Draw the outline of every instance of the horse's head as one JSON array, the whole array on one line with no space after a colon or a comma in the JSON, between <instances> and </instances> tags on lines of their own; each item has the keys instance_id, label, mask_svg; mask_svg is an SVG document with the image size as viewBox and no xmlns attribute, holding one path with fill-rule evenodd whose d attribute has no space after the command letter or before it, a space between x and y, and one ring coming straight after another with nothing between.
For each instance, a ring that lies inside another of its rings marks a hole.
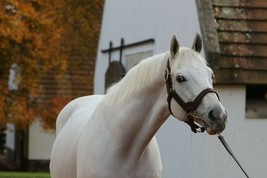
<instances>
[{"instance_id":1,"label":"horse's head","mask_svg":"<svg viewBox=\"0 0 267 178\"><path fill-rule=\"evenodd\" d=\"M201 37L197 34L191 49L189 48L179 47L179 43L174 35L171 42L169 59L165 76L168 93L169 108L172 114L177 118L190 124L194 124L195 121L204 128L210 134L214 134L222 132L225 127L227 116L226 112L219 100L217 93L213 90L212 79L214 76L213 71L208 67L205 59L200 54L202 43Z\"/></svg>"}]
</instances>

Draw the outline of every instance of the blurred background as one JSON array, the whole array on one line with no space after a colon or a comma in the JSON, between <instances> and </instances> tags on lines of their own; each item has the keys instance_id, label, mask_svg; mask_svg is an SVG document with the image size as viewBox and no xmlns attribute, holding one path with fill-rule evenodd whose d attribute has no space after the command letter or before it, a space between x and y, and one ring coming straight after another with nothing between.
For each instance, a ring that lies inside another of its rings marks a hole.
<instances>
[{"instance_id":1,"label":"blurred background","mask_svg":"<svg viewBox=\"0 0 267 178\"><path fill-rule=\"evenodd\" d=\"M104 1L102 0L59 0L55 1L39 0L0 0L0 130L0 170L33 171L48 171L48 166L51 148L54 139L55 125L56 118L59 112L66 103L77 97L85 95L93 94L93 85L94 69Z\"/></svg>"},{"instance_id":2,"label":"blurred background","mask_svg":"<svg viewBox=\"0 0 267 178\"><path fill-rule=\"evenodd\" d=\"M23 177L31 177L37 172L46 172L46 174L34 176L44 176L49 177L48 167L52 145L55 138L55 123L58 113L66 103L77 97L90 94L104 94L108 86L122 77L132 67L145 58L168 50L171 38L175 33L181 46L191 47L196 33L201 34L203 41L203 49L202 53L215 73L214 88L219 93L221 101L228 113L228 121L227 126L223 134L237 157L247 172L252 177L265 178L267 173L267 108L267 1L257 0L140 0L60 0L53 1L40 0L0 0L0 164L0 177L8 177L4 171L19 171L30 173ZM188 126L170 117L160 129L157 134L163 165L162 178L192 177L207 178L244 177L241 171L216 138L205 134L193 134Z\"/></svg>"}]
</instances>

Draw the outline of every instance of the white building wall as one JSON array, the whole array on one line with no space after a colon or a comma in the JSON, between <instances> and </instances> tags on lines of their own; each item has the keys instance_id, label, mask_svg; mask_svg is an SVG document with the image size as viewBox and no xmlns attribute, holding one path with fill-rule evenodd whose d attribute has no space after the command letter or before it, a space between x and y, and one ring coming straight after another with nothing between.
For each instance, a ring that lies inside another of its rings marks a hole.
<instances>
[{"instance_id":1,"label":"white building wall","mask_svg":"<svg viewBox=\"0 0 267 178\"><path fill-rule=\"evenodd\" d=\"M52 131L44 130L41 125L39 120L37 119L30 125L29 130L29 136L28 159L33 160L50 160L50 157L53 143L55 138L55 134L54 131Z\"/></svg>"},{"instance_id":2,"label":"white building wall","mask_svg":"<svg viewBox=\"0 0 267 178\"><path fill-rule=\"evenodd\" d=\"M242 85L225 85L214 87L219 94L222 102L227 110L228 114L228 122L224 134L225 138L228 142L236 156L246 170L250 177L265 178L267 174L267 163L266 165L267 156L266 152L267 148L267 119L247 119L245 116L246 92L246 87ZM217 177L215 178L232 177L245 177L239 168L216 138L205 136L205 178L210 178Z\"/></svg>"},{"instance_id":3,"label":"white building wall","mask_svg":"<svg viewBox=\"0 0 267 178\"><path fill-rule=\"evenodd\" d=\"M145 39L153 38L156 39L155 45L148 48L153 48L154 54L164 52L169 49L170 41L173 34L176 34L179 41L182 46L187 46L191 47L196 32L200 31L196 9L194 1L190 0L189 1L181 0L148 0L144 1L140 0L106 0L105 2L101 33L95 73L95 81L94 92L97 94L104 94L104 78L105 72L108 66L108 53L102 54L100 49L105 49L109 47L109 41L113 41L113 46L118 46L122 37L124 38L126 44L144 40ZM119 51L112 53L113 59L119 59ZM137 50L135 49L124 50L124 54L128 52L131 53L131 50Z\"/></svg>"},{"instance_id":4,"label":"white building wall","mask_svg":"<svg viewBox=\"0 0 267 178\"><path fill-rule=\"evenodd\" d=\"M127 49L123 52L123 56L133 53L152 50L155 55L168 50L171 37L176 34L181 46L191 47L196 32L200 32L196 8L195 1L191 0L137 0L133 1L127 0L106 0L105 5L96 67L94 93L99 94L104 94L105 73L108 66L108 53L102 54L100 49L105 49L109 47L109 41L113 41L113 46L119 46L121 38L124 38L126 44L151 38L155 39L155 45L146 45L131 49ZM244 177L241 171L220 143L217 137L206 134L195 134L191 132L189 126L170 117L164 125L160 129L157 135L163 163L163 178L214 178L237 177ZM224 135L229 144L240 161L251 177L263 178L267 173L266 164L267 156L266 152L267 148L267 120L261 119L245 119L245 86L214 86L220 96L222 102L228 111L229 119ZM111 54L113 59L119 60L119 50Z\"/></svg>"},{"instance_id":5,"label":"white building wall","mask_svg":"<svg viewBox=\"0 0 267 178\"><path fill-rule=\"evenodd\" d=\"M14 151L15 151L15 131L16 133L15 125L10 123L7 123L6 136L6 147L11 150Z\"/></svg>"}]
</instances>

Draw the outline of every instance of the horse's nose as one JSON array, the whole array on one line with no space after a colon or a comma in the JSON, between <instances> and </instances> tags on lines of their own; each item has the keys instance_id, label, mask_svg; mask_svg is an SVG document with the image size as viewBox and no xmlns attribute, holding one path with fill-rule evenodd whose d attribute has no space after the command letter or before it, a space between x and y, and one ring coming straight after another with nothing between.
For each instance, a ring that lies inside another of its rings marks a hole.
<instances>
[{"instance_id":1,"label":"horse's nose","mask_svg":"<svg viewBox=\"0 0 267 178\"><path fill-rule=\"evenodd\" d=\"M209 119L214 121L218 120L222 121L226 121L227 117L227 112L225 110L219 109L216 108L216 109L210 111L208 115Z\"/></svg>"}]
</instances>

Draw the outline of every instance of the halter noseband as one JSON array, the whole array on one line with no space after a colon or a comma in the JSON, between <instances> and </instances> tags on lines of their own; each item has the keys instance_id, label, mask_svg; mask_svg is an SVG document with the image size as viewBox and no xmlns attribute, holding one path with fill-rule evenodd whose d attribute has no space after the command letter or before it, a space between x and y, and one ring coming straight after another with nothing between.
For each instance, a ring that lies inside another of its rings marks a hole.
<instances>
[{"instance_id":1,"label":"halter noseband","mask_svg":"<svg viewBox=\"0 0 267 178\"><path fill-rule=\"evenodd\" d=\"M172 82L171 75L171 70L169 60L168 58L167 63L167 67L165 71L165 79L168 96L167 98L169 110L174 117L175 117L172 112L171 107L171 100L174 99L184 110L187 113L188 121L184 121L191 127L191 130L195 133L200 132L204 133L205 129L204 127L201 127L196 124L195 123L195 119L199 119L202 120L197 114L196 110L201 102L204 96L209 93L215 93L219 100L219 97L216 91L211 88L204 89L203 91L198 94L194 101L189 102L185 103L181 97L179 96L175 90L174 86Z\"/></svg>"}]
</instances>

